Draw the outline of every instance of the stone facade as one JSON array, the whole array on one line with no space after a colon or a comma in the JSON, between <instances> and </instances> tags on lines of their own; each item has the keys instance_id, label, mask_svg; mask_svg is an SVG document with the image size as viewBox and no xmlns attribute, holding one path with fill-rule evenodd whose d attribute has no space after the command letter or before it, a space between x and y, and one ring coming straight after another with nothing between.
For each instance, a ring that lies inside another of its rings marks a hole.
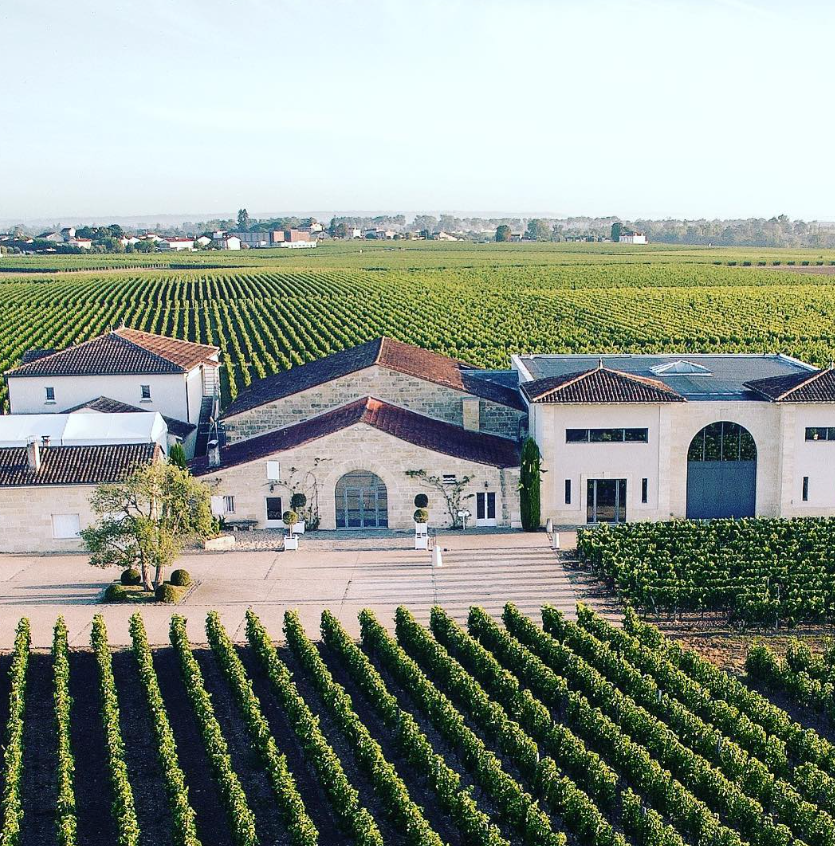
<instances>
[{"instance_id":1,"label":"stone facade","mask_svg":"<svg viewBox=\"0 0 835 846\"><path fill-rule=\"evenodd\" d=\"M84 549L81 539L58 539L53 537L53 515L78 515L81 529L90 526L95 520L88 500L96 488L86 485L50 486L0 488L0 553L60 552L79 552Z\"/></svg>"},{"instance_id":2,"label":"stone facade","mask_svg":"<svg viewBox=\"0 0 835 846\"><path fill-rule=\"evenodd\" d=\"M235 513L226 516L231 520L255 520L259 529L266 526L266 496L282 496L282 508L289 508L289 498L295 490L306 494L309 507L318 511L321 529L335 529L337 519L336 484L348 472L360 470L376 474L387 485L388 528L408 530L413 527L414 497L423 491L429 498L430 527L442 528L450 525L451 521L443 494L408 475L406 471L421 470L438 477L448 474L473 477L463 494L472 495L461 504L475 516L475 494L480 491L496 493L496 516L498 525L519 525L519 468L504 469L474 463L415 446L361 423L293 449L266 456L241 465L226 468L222 466L202 478L215 487L214 494L235 497ZM279 461L281 482L272 484L267 480L266 461Z\"/></svg>"},{"instance_id":3,"label":"stone facade","mask_svg":"<svg viewBox=\"0 0 835 846\"><path fill-rule=\"evenodd\" d=\"M470 394L377 366L373 366L224 419L223 426L228 443L233 443L292 425L367 396L373 397L430 417L464 427L464 401L473 398ZM484 399L479 399L479 424L482 432L514 439L519 439L524 412Z\"/></svg>"}]
</instances>

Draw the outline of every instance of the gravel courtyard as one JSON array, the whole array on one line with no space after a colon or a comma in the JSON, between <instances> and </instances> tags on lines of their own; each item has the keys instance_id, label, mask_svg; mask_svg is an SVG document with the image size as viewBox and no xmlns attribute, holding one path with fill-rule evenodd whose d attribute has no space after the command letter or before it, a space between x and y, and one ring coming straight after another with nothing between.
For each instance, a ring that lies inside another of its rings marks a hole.
<instances>
[{"instance_id":1,"label":"gravel courtyard","mask_svg":"<svg viewBox=\"0 0 835 846\"><path fill-rule=\"evenodd\" d=\"M203 623L208 610L218 610L227 629L238 640L244 640L244 611L253 607L276 638L280 635L284 610L297 608L310 635L318 634L319 613L326 607L338 615L351 632L358 633L357 613L364 607L372 608L388 626L398 604L405 604L424 621L435 602L463 620L470 604L477 604L496 614L508 599L533 615L546 601L572 614L576 600L584 594L588 576L563 566L543 533L442 534L436 541L445 551L442 569L432 567L429 553L406 548L398 538L305 539L298 553L269 550L185 554L176 565L188 569L198 584L175 610L189 618L189 632L195 643L204 641ZM84 555L60 556L0 556L0 649L10 648L18 617L29 616L35 648L49 647L55 618L61 613L67 621L71 646L87 646L93 614L103 613L112 645L129 644L128 619L137 606L97 604L102 588L118 574L90 567ZM141 609L152 644L168 642L168 624L175 607L153 604ZM574 544L573 533L561 534L564 549Z\"/></svg>"}]
</instances>

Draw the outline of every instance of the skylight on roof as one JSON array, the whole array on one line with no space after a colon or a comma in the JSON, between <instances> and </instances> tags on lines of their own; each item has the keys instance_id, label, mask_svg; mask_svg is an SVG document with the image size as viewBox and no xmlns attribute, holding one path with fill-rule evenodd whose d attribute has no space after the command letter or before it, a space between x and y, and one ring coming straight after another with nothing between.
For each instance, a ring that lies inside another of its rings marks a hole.
<instances>
[{"instance_id":1,"label":"skylight on roof","mask_svg":"<svg viewBox=\"0 0 835 846\"><path fill-rule=\"evenodd\" d=\"M705 367L688 360L677 360L675 361L656 365L650 368L655 375L662 376L685 375L698 375L709 376L713 374Z\"/></svg>"}]
</instances>

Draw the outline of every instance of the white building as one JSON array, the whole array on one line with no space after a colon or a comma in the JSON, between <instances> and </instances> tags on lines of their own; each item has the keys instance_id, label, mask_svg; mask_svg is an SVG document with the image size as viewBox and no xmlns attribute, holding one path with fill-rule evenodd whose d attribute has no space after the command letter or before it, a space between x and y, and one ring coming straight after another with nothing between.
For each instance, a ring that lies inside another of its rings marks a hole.
<instances>
[{"instance_id":1,"label":"white building","mask_svg":"<svg viewBox=\"0 0 835 846\"><path fill-rule=\"evenodd\" d=\"M158 249L162 250L183 251L189 251L194 249L194 239L179 237L170 237L161 239L156 242Z\"/></svg>"},{"instance_id":2,"label":"white building","mask_svg":"<svg viewBox=\"0 0 835 846\"><path fill-rule=\"evenodd\" d=\"M622 230L618 239L618 243L631 244L647 244L648 240L645 233L628 230Z\"/></svg>"},{"instance_id":3,"label":"white building","mask_svg":"<svg viewBox=\"0 0 835 846\"><path fill-rule=\"evenodd\" d=\"M220 234L214 233L211 244L217 249L222 250L241 250L242 242L238 236L231 234Z\"/></svg>"},{"instance_id":4,"label":"white building","mask_svg":"<svg viewBox=\"0 0 835 846\"><path fill-rule=\"evenodd\" d=\"M121 328L66 350L31 350L24 354L23 364L6 373L11 414L49 414L78 411L84 408L91 412L158 412L164 416L170 433L182 440L188 455L194 451L197 428L211 412L219 392L219 351L217 347L178 340L127 328Z\"/></svg>"},{"instance_id":5,"label":"white building","mask_svg":"<svg viewBox=\"0 0 835 846\"><path fill-rule=\"evenodd\" d=\"M753 516L782 517L835 515L835 370L819 370L784 355L608 355L601 357L566 355L513 356L513 366L519 375L521 392L529 408L529 428L540 449L543 463L541 516L558 524Z\"/></svg>"}]
</instances>

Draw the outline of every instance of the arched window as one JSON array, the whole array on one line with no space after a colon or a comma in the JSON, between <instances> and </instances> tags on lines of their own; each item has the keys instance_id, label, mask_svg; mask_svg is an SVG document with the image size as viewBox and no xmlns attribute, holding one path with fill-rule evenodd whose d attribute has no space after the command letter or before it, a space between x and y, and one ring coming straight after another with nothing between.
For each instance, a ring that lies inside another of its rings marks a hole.
<instances>
[{"instance_id":1,"label":"arched window","mask_svg":"<svg viewBox=\"0 0 835 846\"><path fill-rule=\"evenodd\" d=\"M737 423L722 421L705 426L692 440L688 452L688 461L693 462L718 461L755 461L757 456L756 446L753 438L749 431Z\"/></svg>"}]
</instances>

